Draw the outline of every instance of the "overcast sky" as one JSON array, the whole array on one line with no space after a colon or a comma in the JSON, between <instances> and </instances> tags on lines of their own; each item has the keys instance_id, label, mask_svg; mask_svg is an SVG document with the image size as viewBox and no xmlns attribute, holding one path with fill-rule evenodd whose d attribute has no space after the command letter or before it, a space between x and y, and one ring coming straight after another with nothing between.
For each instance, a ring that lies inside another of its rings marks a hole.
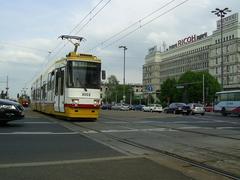
<instances>
[{"instance_id":1,"label":"overcast sky","mask_svg":"<svg viewBox=\"0 0 240 180\"><path fill-rule=\"evenodd\" d=\"M144 58L149 48L155 45L160 46L164 41L168 46L175 43L180 39L193 34L201 34L207 31L209 36L216 27L216 23L217 17L209 12L217 8L223 8L228 7L232 10L231 14L239 11L240 5L240 0L189 0L185 2L185 0L149 0L145 1L133 0L54 0L50 1L44 0L39 1L33 0L0 0L0 14L1 20L0 27L0 91L6 87L6 77L9 76L9 91L11 97L16 97L16 93L21 93L22 88L29 88L32 80L48 63L62 57L74 47L68 44L63 48L65 43L57 37L63 34L69 34L82 36L86 38L85 42L81 44L80 52L91 53L101 58L103 63L101 68L106 70L107 76L116 75L117 79L122 83L123 75L123 50L118 48L120 44L127 46L126 57L126 83L142 83L142 66L144 63ZM115 35L134 23L138 22L126 31L118 35ZM101 2L97 8L90 13L90 11L100 2ZM155 11L157 12L147 18L143 18ZM88 14L91 14L84 21L80 21ZM108 41L107 40L114 35L116 36ZM162 7L167 4L168 3L167 7Z\"/></svg>"}]
</instances>

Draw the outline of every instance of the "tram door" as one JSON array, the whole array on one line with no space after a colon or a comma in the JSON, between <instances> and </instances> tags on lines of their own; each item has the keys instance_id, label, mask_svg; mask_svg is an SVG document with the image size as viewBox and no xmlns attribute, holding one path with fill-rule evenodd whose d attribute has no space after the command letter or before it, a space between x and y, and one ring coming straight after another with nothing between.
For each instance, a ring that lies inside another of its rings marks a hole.
<instances>
[{"instance_id":1,"label":"tram door","mask_svg":"<svg viewBox=\"0 0 240 180\"><path fill-rule=\"evenodd\" d=\"M57 112L64 112L64 76L65 68L59 68L57 71L56 75L55 88L55 97L54 110Z\"/></svg>"}]
</instances>

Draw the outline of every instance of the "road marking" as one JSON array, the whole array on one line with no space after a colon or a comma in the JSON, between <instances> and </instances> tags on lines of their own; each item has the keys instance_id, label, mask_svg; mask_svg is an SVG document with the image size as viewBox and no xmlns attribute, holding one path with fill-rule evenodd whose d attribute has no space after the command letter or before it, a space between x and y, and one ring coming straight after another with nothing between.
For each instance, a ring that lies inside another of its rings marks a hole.
<instances>
[{"instance_id":1,"label":"road marking","mask_svg":"<svg viewBox=\"0 0 240 180\"><path fill-rule=\"evenodd\" d=\"M201 129L206 127L191 126L185 126L183 127L179 127L176 129Z\"/></svg>"},{"instance_id":2,"label":"road marking","mask_svg":"<svg viewBox=\"0 0 240 180\"><path fill-rule=\"evenodd\" d=\"M83 131L83 133L88 134L95 134L99 132L92 130L88 130L90 131Z\"/></svg>"},{"instance_id":3,"label":"road marking","mask_svg":"<svg viewBox=\"0 0 240 180\"><path fill-rule=\"evenodd\" d=\"M87 131L83 131L83 133L88 134L95 134L100 132L103 133L120 133L135 132L155 132L170 131L178 131L170 128L152 128L150 129L130 129L126 130L118 129L100 130L99 131L99 132L92 130Z\"/></svg>"},{"instance_id":4,"label":"road marking","mask_svg":"<svg viewBox=\"0 0 240 180\"><path fill-rule=\"evenodd\" d=\"M103 122L106 124L126 124L131 122L118 121L111 121L109 122Z\"/></svg>"},{"instance_id":5,"label":"road marking","mask_svg":"<svg viewBox=\"0 0 240 180\"><path fill-rule=\"evenodd\" d=\"M0 135L68 135L79 134L79 132L10 132L6 133L0 133Z\"/></svg>"},{"instance_id":6,"label":"road marking","mask_svg":"<svg viewBox=\"0 0 240 180\"><path fill-rule=\"evenodd\" d=\"M224 129L240 129L240 127L216 127L216 129L221 129L219 130Z\"/></svg>"},{"instance_id":7,"label":"road marking","mask_svg":"<svg viewBox=\"0 0 240 180\"><path fill-rule=\"evenodd\" d=\"M53 161L38 162L22 163L0 164L0 169L7 168L25 167L43 166L54 165L69 164L84 163L95 162L110 161L117 160L134 159L144 158L147 156L119 156L115 157L111 157L99 158L87 159L71 160Z\"/></svg>"},{"instance_id":8,"label":"road marking","mask_svg":"<svg viewBox=\"0 0 240 180\"><path fill-rule=\"evenodd\" d=\"M26 124L58 124L55 122L13 122L16 124L23 124L21 123Z\"/></svg>"}]
</instances>

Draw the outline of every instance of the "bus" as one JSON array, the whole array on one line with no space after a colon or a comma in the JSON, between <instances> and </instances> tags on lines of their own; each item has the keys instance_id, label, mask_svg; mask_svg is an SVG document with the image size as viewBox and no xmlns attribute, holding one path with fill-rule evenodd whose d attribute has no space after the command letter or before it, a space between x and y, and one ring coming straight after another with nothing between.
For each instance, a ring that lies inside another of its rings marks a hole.
<instances>
[{"instance_id":1,"label":"bus","mask_svg":"<svg viewBox=\"0 0 240 180\"><path fill-rule=\"evenodd\" d=\"M75 47L74 51L66 55L66 57L56 61L50 66L43 71L34 81L31 86L31 108L34 110L49 114L63 117L67 119L92 119L96 120L99 116L100 106L100 98L101 66L101 60L95 56L89 54L77 53L77 48L79 45L79 43L74 43ZM73 39L81 41L81 37L64 35L60 37L63 39L68 39L72 43ZM103 74L105 75L105 71Z\"/></svg>"},{"instance_id":2,"label":"bus","mask_svg":"<svg viewBox=\"0 0 240 180\"><path fill-rule=\"evenodd\" d=\"M216 92L216 94L214 106L214 111L222 113L223 116L225 116L229 114L235 114L240 115L240 90L233 90L231 91L226 91Z\"/></svg>"}]
</instances>

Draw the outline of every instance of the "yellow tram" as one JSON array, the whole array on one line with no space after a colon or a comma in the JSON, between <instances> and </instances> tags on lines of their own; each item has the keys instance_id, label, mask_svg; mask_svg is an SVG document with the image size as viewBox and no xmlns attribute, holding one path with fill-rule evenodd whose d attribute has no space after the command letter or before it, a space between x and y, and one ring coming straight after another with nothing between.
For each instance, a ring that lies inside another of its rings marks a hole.
<instances>
[{"instance_id":1,"label":"yellow tram","mask_svg":"<svg viewBox=\"0 0 240 180\"><path fill-rule=\"evenodd\" d=\"M94 56L89 54L85 54L77 53L77 49L80 43L74 43L75 47L74 51L69 53L66 57L59 60L55 62L36 78L31 87L31 107L33 110L40 111L46 113L64 117L70 119L80 119L78 118L96 119L99 117L100 105L100 92L101 70L101 60ZM72 39L81 41L83 38L81 37L64 35L60 38L66 39L73 43Z\"/></svg>"}]
</instances>

